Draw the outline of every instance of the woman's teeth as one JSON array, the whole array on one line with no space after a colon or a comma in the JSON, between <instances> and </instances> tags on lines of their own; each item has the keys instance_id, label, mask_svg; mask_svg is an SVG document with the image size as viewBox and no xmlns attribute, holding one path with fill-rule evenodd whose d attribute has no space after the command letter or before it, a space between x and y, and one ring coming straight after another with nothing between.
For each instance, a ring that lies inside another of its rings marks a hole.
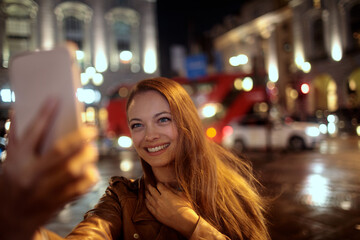
<instances>
[{"instance_id":1,"label":"woman's teeth","mask_svg":"<svg viewBox=\"0 0 360 240\"><path fill-rule=\"evenodd\" d=\"M151 153L159 151L168 147L170 144L166 144L152 148L147 148L148 152L152 152Z\"/></svg>"}]
</instances>

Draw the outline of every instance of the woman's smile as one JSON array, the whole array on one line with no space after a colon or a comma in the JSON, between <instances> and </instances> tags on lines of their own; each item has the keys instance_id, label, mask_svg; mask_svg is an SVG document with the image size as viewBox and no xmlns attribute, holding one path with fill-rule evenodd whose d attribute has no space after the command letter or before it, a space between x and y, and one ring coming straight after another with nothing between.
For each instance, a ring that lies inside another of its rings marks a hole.
<instances>
[{"instance_id":1,"label":"woman's smile","mask_svg":"<svg viewBox=\"0 0 360 240\"><path fill-rule=\"evenodd\" d=\"M145 148L149 153L157 153L162 150L164 150L170 146L170 144L168 143L166 144L165 144L153 147L149 147Z\"/></svg>"}]
</instances>

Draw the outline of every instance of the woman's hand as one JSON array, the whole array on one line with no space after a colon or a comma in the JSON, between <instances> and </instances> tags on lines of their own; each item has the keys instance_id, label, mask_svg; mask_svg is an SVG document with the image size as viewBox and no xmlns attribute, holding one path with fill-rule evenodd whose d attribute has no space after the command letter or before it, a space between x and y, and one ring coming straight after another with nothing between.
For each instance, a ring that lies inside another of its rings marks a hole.
<instances>
[{"instance_id":1,"label":"woman's hand","mask_svg":"<svg viewBox=\"0 0 360 240\"><path fill-rule=\"evenodd\" d=\"M192 208L190 202L182 192L176 191L168 187L161 183L158 183L157 188L152 187L149 183L148 187L148 191L146 194L146 205L149 210L154 216L157 220L166 225L176 230L184 235L185 237L190 238L196 226L199 217Z\"/></svg>"},{"instance_id":2,"label":"woman's hand","mask_svg":"<svg viewBox=\"0 0 360 240\"><path fill-rule=\"evenodd\" d=\"M96 129L88 127L84 127L77 131L69 134L56 142L52 149L45 153L40 153L44 137L51 126L52 120L57 111L56 102L52 101L48 101L41 109L37 117L29 126L21 139L16 139L13 126L10 131L9 142L7 150L7 158L4 163L3 170L0 181L1 200L2 208L0 215L0 231L2 234L9 233L6 239L20 239L16 234L21 234L21 239L28 239L33 235L36 229L44 224L62 207L68 202L85 193L97 182L98 178L96 163L98 155L96 147L91 143L97 135Z\"/></svg>"}]
</instances>

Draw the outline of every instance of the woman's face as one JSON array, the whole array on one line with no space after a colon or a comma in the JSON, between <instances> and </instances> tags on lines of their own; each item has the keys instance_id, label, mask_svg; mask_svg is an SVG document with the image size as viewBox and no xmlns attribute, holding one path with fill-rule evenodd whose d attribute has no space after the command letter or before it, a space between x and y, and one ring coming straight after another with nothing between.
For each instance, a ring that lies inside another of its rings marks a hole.
<instances>
[{"instance_id":1,"label":"woman's face","mask_svg":"<svg viewBox=\"0 0 360 240\"><path fill-rule=\"evenodd\" d=\"M167 166L174 161L174 154L178 139L178 131L171 114L169 105L166 99L159 93L153 90L151 90L135 95L128 108L127 115L128 113L128 121L134 145L136 150L140 157L146 161L153 169Z\"/></svg>"}]
</instances>

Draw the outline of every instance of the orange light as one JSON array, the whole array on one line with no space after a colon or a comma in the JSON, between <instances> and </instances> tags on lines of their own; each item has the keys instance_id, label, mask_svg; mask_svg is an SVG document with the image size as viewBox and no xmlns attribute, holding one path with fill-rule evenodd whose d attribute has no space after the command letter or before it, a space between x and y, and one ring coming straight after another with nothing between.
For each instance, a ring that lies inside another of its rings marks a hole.
<instances>
[{"instance_id":1,"label":"orange light","mask_svg":"<svg viewBox=\"0 0 360 240\"><path fill-rule=\"evenodd\" d=\"M310 90L310 88L309 84L305 83L304 83L302 84L301 85L301 92L304 94L308 94Z\"/></svg>"},{"instance_id":2,"label":"orange light","mask_svg":"<svg viewBox=\"0 0 360 240\"><path fill-rule=\"evenodd\" d=\"M217 133L215 128L211 127L206 130L206 135L210 138L214 138L215 137Z\"/></svg>"},{"instance_id":3,"label":"orange light","mask_svg":"<svg viewBox=\"0 0 360 240\"><path fill-rule=\"evenodd\" d=\"M222 130L223 137L229 136L230 135L233 133L233 128L230 126L225 126Z\"/></svg>"}]
</instances>

